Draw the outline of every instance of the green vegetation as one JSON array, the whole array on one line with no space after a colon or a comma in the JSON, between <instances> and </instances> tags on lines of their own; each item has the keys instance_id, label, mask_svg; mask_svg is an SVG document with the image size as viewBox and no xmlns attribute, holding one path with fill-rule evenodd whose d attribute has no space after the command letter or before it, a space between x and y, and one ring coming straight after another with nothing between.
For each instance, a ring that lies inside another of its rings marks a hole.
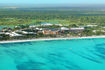
<instances>
[{"instance_id":1,"label":"green vegetation","mask_svg":"<svg viewBox=\"0 0 105 70\"><path fill-rule=\"evenodd\" d=\"M22 8L23 9L19 8L17 9L0 9L0 25L13 25L28 24L37 24L41 22L47 22L56 23L60 24L67 25L75 24L80 25L93 24L104 25L105 21L105 12L103 11L98 11L84 10L78 9L80 10L76 9L78 10L74 9L76 10L66 9L36 9L32 8L28 9Z\"/></svg>"}]
</instances>

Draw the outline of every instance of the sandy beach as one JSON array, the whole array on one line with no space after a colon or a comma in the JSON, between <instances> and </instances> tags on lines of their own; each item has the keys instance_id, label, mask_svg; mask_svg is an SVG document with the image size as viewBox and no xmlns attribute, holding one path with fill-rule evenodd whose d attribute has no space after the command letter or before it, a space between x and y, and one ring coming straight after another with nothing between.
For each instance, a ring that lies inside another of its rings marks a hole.
<instances>
[{"instance_id":1,"label":"sandy beach","mask_svg":"<svg viewBox=\"0 0 105 70\"><path fill-rule=\"evenodd\" d=\"M59 38L40 38L32 39L20 40L12 40L4 41L0 41L0 43L9 43L22 42L34 41L38 41L49 40L63 40L76 39L81 39L94 38L105 38L105 34L104 36L93 36L81 37L71 37Z\"/></svg>"}]
</instances>

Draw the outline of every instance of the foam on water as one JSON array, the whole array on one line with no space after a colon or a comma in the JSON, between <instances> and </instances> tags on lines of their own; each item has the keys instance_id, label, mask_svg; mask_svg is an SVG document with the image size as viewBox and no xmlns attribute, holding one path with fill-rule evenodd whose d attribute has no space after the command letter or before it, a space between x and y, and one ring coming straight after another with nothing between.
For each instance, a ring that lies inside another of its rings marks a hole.
<instances>
[{"instance_id":1,"label":"foam on water","mask_svg":"<svg viewBox=\"0 0 105 70\"><path fill-rule=\"evenodd\" d=\"M46 41L28 42L16 43L12 43L0 44L0 70L105 70L105 38L101 38L99 39L85 39L63 40Z\"/></svg>"}]
</instances>

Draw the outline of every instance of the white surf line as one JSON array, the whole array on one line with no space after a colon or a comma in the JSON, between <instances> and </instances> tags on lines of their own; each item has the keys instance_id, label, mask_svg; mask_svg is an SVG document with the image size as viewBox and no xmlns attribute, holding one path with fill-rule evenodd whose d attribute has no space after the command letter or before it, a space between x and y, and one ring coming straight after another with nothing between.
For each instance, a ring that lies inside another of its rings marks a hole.
<instances>
[{"instance_id":1,"label":"white surf line","mask_svg":"<svg viewBox=\"0 0 105 70\"><path fill-rule=\"evenodd\" d=\"M9 43L22 42L34 41L38 41L51 40L64 40L77 39L83 39L96 38L105 38L105 36L89 36L87 37L71 37L59 38L45 38L33 39L21 40L12 40L4 41L0 41L0 43Z\"/></svg>"}]
</instances>

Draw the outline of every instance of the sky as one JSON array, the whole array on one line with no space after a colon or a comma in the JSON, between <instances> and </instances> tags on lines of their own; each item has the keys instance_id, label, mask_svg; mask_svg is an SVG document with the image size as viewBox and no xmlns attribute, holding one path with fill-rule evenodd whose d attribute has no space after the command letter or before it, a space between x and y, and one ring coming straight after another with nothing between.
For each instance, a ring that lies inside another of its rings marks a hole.
<instances>
[{"instance_id":1,"label":"sky","mask_svg":"<svg viewBox=\"0 0 105 70\"><path fill-rule=\"evenodd\" d=\"M0 3L7 3L5 4L10 3L23 4L105 4L105 0L0 0Z\"/></svg>"}]
</instances>

